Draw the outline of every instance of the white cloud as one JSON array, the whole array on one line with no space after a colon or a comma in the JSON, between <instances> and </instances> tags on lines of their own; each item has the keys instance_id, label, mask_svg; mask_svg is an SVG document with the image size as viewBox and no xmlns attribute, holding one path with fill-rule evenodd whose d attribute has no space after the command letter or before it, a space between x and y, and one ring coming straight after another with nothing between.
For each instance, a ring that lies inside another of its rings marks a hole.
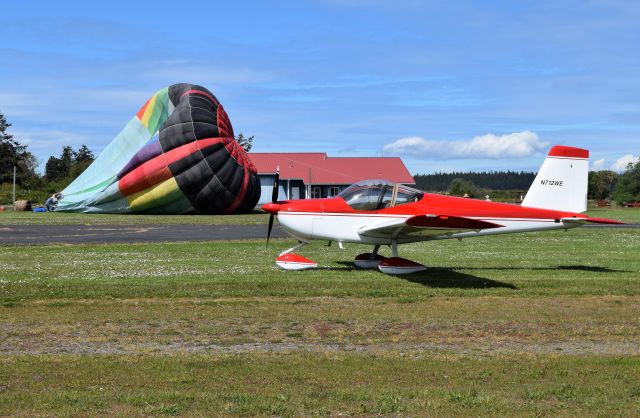
<instances>
[{"instance_id":1,"label":"white cloud","mask_svg":"<svg viewBox=\"0 0 640 418\"><path fill-rule=\"evenodd\" d=\"M600 171L605 169L605 158L594 161L591 165L590 170L593 171Z\"/></svg>"},{"instance_id":2,"label":"white cloud","mask_svg":"<svg viewBox=\"0 0 640 418\"><path fill-rule=\"evenodd\" d=\"M75 89L66 93L77 102L85 104L96 110L112 110L116 108L125 106L130 107L142 106L147 100L153 96L159 88L156 91L137 89L101 88L91 88L87 89Z\"/></svg>"},{"instance_id":3,"label":"white cloud","mask_svg":"<svg viewBox=\"0 0 640 418\"><path fill-rule=\"evenodd\" d=\"M428 140L421 137L411 137L401 138L390 144L384 145L384 153L411 156L428 159L494 159L520 157L526 157L538 152L546 152L549 143L540 140L536 133L528 131L523 131L499 136L492 134L477 136L470 140Z\"/></svg>"},{"instance_id":4,"label":"white cloud","mask_svg":"<svg viewBox=\"0 0 640 418\"><path fill-rule=\"evenodd\" d=\"M44 94L11 92L3 91L5 92L0 93L0 109L4 114L12 117L19 116L36 116L41 115L44 109L51 107L51 99Z\"/></svg>"},{"instance_id":5,"label":"white cloud","mask_svg":"<svg viewBox=\"0 0 640 418\"><path fill-rule=\"evenodd\" d=\"M615 171L620 173L625 171L629 163L635 163L640 161L640 157L637 157L631 154L627 154L619 158L612 164L608 166L605 165L605 159L600 159L593 162L589 170L595 171L610 170Z\"/></svg>"},{"instance_id":6,"label":"white cloud","mask_svg":"<svg viewBox=\"0 0 640 418\"><path fill-rule=\"evenodd\" d=\"M50 131L32 132L22 132L18 131L13 135L22 143L28 146L30 151L50 150L59 153L62 149L63 146L70 145L75 147L83 144L87 144L88 138L78 133L55 130Z\"/></svg>"},{"instance_id":7,"label":"white cloud","mask_svg":"<svg viewBox=\"0 0 640 418\"><path fill-rule=\"evenodd\" d=\"M86 145L97 154L100 152L92 145L90 139L84 135L73 132L68 132L57 130L48 130L35 132L17 131L12 135L21 143L28 146L28 150L35 155L38 161L40 171L43 171L47 160L49 156L59 156L63 147L68 145L76 149L82 145Z\"/></svg>"},{"instance_id":8,"label":"white cloud","mask_svg":"<svg viewBox=\"0 0 640 418\"><path fill-rule=\"evenodd\" d=\"M213 89L218 85L239 84L244 85L246 84L268 82L274 79L276 75L274 71L268 70L261 70L243 66L199 65L189 61L176 63L174 60L171 64L163 63L154 66L144 71L146 76L158 81L160 87L177 83L192 83Z\"/></svg>"},{"instance_id":9,"label":"white cloud","mask_svg":"<svg viewBox=\"0 0 640 418\"><path fill-rule=\"evenodd\" d=\"M616 162L611 165L611 170L619 172L621 172L625 171L629 163L637 163L640 159L640 157L636 157L631 154L627 154L619 158Z\"/></svg>"}]
</instances>

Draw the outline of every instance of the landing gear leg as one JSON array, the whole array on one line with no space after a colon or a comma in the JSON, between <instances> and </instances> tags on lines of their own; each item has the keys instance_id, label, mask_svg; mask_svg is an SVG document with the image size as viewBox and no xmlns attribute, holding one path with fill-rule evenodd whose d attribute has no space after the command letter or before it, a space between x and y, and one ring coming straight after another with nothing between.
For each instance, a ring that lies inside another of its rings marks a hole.
<instances>
[{"instance_id":1,"label":"landing gear leg","mask_svg":"<svg viewBox=\"0 0 640 418\"><path fill-rule=\"evenodd\" d=\"M295 246L284 251L279 254L279 256L282 256L293 252L300 248L310 243L303 241L299 241L299 244L295 245Z\"/></svg>"},{"instance_id":2,"label":"landing gear leg","mask_svg":"<svg viewBox=\"0 0 640 418\"><path fill-rule=\"evenodd\" d=\"M294 253L293 252L309 243L304 241L299 241L299 244L293 247L282 252L276 259L276 264L283 269L288 270L303 270L317 267L317 263L302 256Z\"/></svg>"}]
</instances>

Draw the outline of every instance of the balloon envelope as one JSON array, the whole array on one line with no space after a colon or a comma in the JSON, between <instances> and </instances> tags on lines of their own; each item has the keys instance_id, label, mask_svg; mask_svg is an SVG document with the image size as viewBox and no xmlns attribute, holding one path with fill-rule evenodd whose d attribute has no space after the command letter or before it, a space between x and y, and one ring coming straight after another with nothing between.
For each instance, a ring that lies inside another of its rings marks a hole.
<instances>
[{"instance_id":1,"label":"balloon envelope","mask_svg":"<svg viewBox=\"0 0 640 418\"><path fill-rule=\"evenodd\" d=\"M90 166L64 190L57 211L105 213L153 213L162 214L201 213L208 214L246 212L254 208L260 198L260 186L255 167L242 147L235 141L232 125L223 107L212 93L204 87L183 83L164 88L151 97L125 127Z\"/></svg>"}]
</instances>

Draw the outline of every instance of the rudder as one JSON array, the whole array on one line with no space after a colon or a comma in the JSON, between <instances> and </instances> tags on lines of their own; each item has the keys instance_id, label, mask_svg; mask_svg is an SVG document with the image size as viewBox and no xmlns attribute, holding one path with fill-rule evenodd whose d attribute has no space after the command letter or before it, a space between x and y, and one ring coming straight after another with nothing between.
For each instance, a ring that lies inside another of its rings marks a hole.
<instances>
[{"instance_id":1,"label":"rudder","mask_svg":"<svg viewBox=\"0 0 640 418\"><path fill-rule=\"evenodd\" d=\"M589 151L585 149L555 145L549 152L535 179L522 202L522 206L571 212L584 212L587 208L588 166Z\"/></svg>"}]
</instances>

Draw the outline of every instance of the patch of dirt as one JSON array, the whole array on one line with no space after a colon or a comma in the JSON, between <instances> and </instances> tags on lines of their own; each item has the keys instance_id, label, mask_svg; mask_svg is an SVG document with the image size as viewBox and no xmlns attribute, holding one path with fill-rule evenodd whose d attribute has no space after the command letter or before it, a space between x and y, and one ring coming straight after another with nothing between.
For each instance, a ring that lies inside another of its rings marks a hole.
<instances>
[{"instance_id":1,"label":"patch of dirt","mask_svg":"<svg viewBox=\"0 0 640 418\"><path fill-rule=\"evenodd\" d=\"M145 342L134 344L127 344L110 341L100 342L91 341L73 342L56 340L40 341L35 344L13 340L0 342L0 353L4 355L22 355L63 354L86 355L162 354L183 353L195 354L218 353L230 353L234 354L249 353L327 352L345 352L391 354L414 356L433 354L489 355L494 354L550 354L583 355L593 354L600 355L640 355L640 342L567 341L544 343L531 343L512 341L498 341L480 344L423 343L425 344L397 343L344 344L315 342L311 343L283 342L258 342L229 345L223 345L193 341L173 341L169 343Z\"/></svg>"}]
</instances>

